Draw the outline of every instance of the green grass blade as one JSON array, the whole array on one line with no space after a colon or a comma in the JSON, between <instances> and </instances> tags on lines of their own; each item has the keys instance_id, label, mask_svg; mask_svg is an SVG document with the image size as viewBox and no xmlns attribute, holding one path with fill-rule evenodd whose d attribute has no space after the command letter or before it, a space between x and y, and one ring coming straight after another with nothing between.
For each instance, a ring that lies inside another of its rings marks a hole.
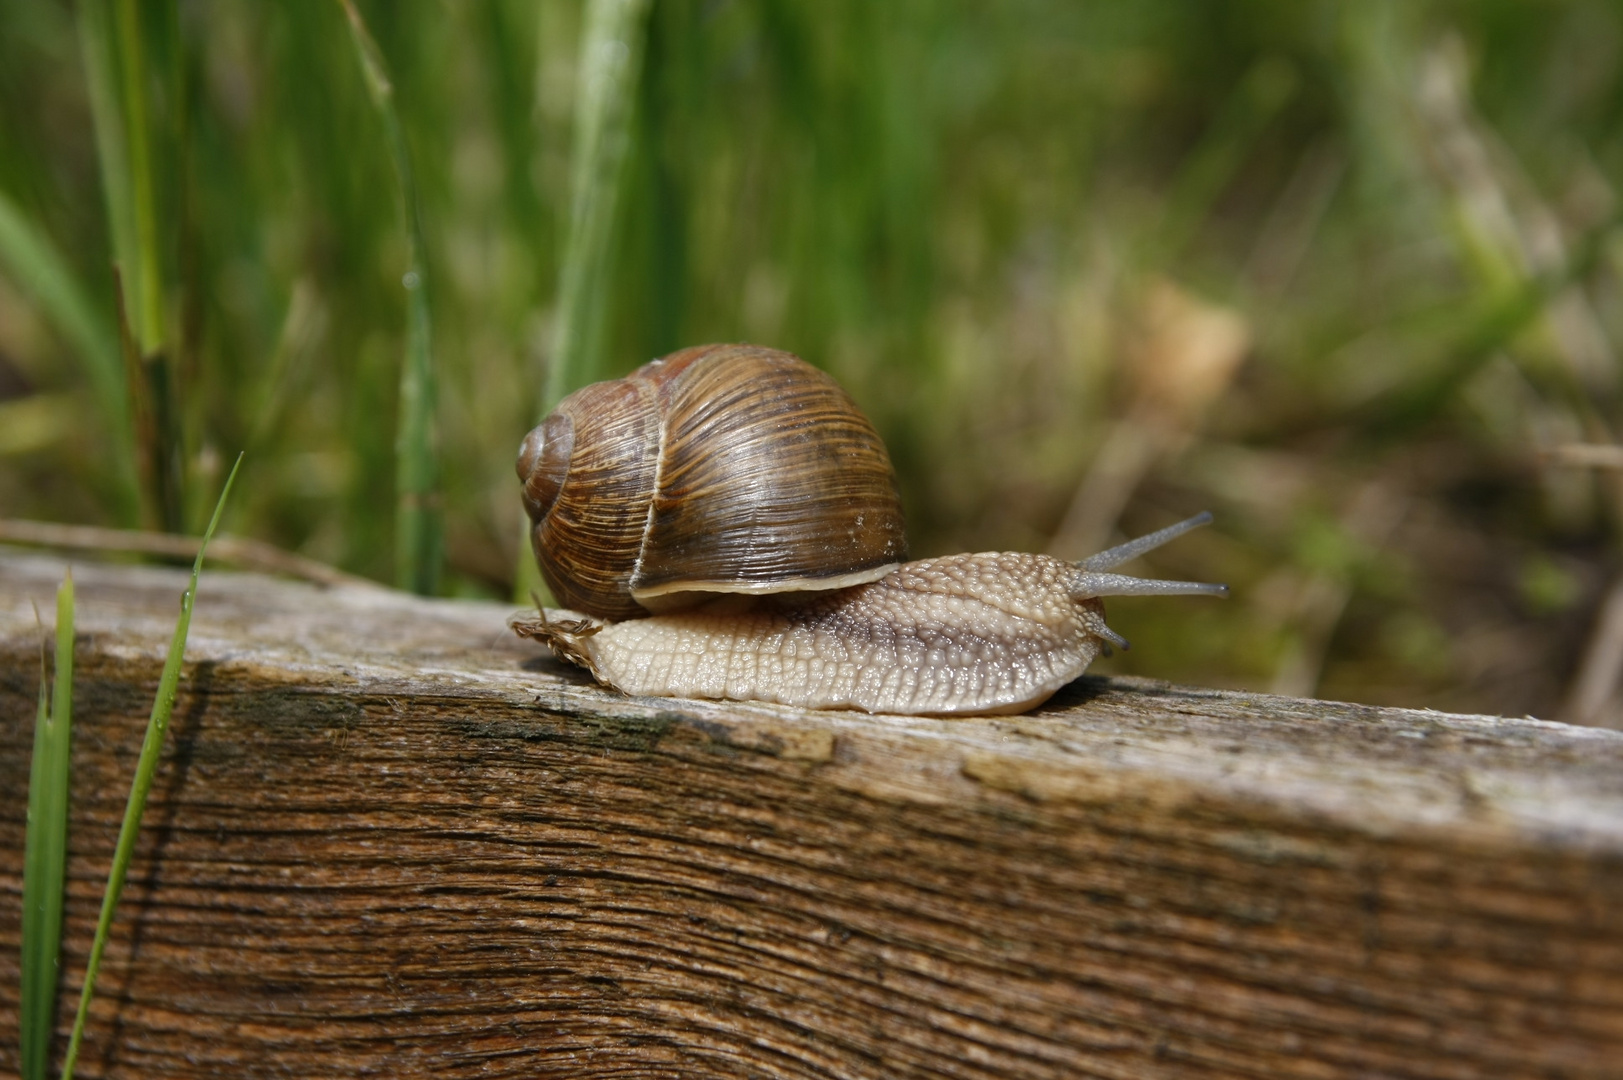
<instances>
[{"instance_id":1,"label":"green grass blade","mask_svg":"<svg viewBox=\"0 0 1623 1080\"><path fill-rule=\"evenodd\" d=\"M200 574L209 541L215 533L242 460L240 453L225 483L198 550L188 586L182 598L180 614L161 675L156 699L150 716L112 862L62 1074L63 1080L71 1080L96 980L117 905L127 875L144 810L175 701L182 662Z\"/></svg>"},{"instance_id":2,"label":"green grass blade","mask_svg":"<svg viewBox=\"0 0 1623 1080\"><path fill-rule=\"evenodd\" d=\"M141 462L146 524L169 531L182 530L182 441L172 395L172 360L165 351L162 257L158 213L158 176L152 153L152 123L147 101L147 68L140 5L133 0L85 0L77 5L77 22L97 147L97 156L111 231L113 263L118 273L118 299L135 346L124 359L124 380L132 391L127 397L127 427L139 450L132 457Z\"/></svg>"},{"instance_id":3,"label":"green grass blade","mask_svg":"<svg viewBox=\"0 0 1623 1080\"><path fill-rule=\"evenodd\" d=\"M418 196L406 141L394 103L394 90L381 52L351 0L337 0L345 13L370 96L379 114L399 187L407 240L407 269L402 281L408 293L405 360L401 370L399 418L396 441L397 469L396 584L419 594L436 593L443 556L443 532L439 506L438 443L436 416L436 377L431 348L431 323Z\"/></svg>"},{"instance_id":4,"label":"green grass blade","mask_svg":"<svg viewBox=\"0 0 1623 1080\"><path fill-rule=\"evenodd\" d=\"M78 25L97 144L98 159L112 232L114 262L121 268L132 325L141 354L152 355L163 349L161 262L158 234L156 181L153 169L146 89L146 67L138 4L133 0L85 0L77 6Z\"/></svg>"},{"instance_id":5,"label":"green grass blade","mask_svg":"<svg viewBox=\"0 0 1623 1080\"><path fill-rule=\"evenodd\" d=\"M117 34L122 79L121 88L129 166L130 186L137 258L125 265L126 279L134 295L133 310L137 342L145 358L160 353L164 346L163 315L156 193L147 107L146 82L147 72L137 0L118 0Z\"/></svg>"},{"instance_id":6,"label":"green grass blade","mask_svg":"<svg viewBox=\"0 0 1623 1080\"><path fill-rule=\"evenodd\" d=\"M58 592L56 622L56 660L53 692L47 709L43 651L41 658L41 679L29 789L22 929L20 1036L23 1080L44 1080L48 1069L59 973L66 851L74 629L74 590L70 572Z\"/></svg>"},{"instance_id":7,"label":"green grass blade","mask_svg":"<svg viewBox=\"0 0 1623 1080\"><path fill-rule=\"evenodd\" d=\"M139 487L131 451L131 426L122 359L113 329L91 301L54 243L4 193L0 193L0 263L36 302L78 356L91 385L104 422L110 429L111 452L103 458L113 473L120 520L133 525L139 513Z\"/></svg>"},{"instance_id":8,"label":"green grass blade","mask_svg":"<svg viewBox=\"0 0 1623 1080\"><path fill-rule=\"evenodd\" d=\"M1527 331L1559 295L1590 276L1619 230L1623 230L1623 213L1616 213L1590 231L1575 248L1565 265L1555 272L1530 277L1469 320L1438 361L1428 366L1425 373L1362 407L1359 427L1361 438L1386 442L1409 436L1459 398L1463 386L1519 335ZM1582 392L1574 387L1567 392L1576 396Z\"/></svg>"},{"instance_id":9,"label":"green grass blade","mask_svg":"<svg viewBox=\"0 0 1623 1080\"><path fill-rule=\"evenodd\" d=\"M51 238L33 224L10 198L0 191L0 263L6 266L13 279L38 302L43 312L79 356L106 419L127 425L124 376L116 337L104 314L93 304Z\"/></svg>"},{"instance_id":10,"label":"green grass blade","mask_svg":"<svg viewBox=\"0 0 1623 1080\"><path fill-rule=\"evenodd\" d=\"M45 791L49 714L48 675L42 642L35 733L30 773L23 892L20 969L21 979L19 1011L20 1074L23 1080L44 1080L47 1070L49 1020L39 976L47 948L43 935L44 913L47 907L45 841L48 796ZM48 1036L41 1038L42 1028Z\"/></svg>"},{"instance_id":11,"label":"green grass blade","mask_svg":"<svg viewBox=\"0 0 1623 1080\"><path fill-rule=\"evenodd\" d=\"M605 309L616 214L621 198L631 140L633 106L641 68L649 0L589 0L586 13L574 125L570 215L561 271L556 332L539 415L544 415L569 391L599 377L601 326Z\"/></svg>"},{"instance_id":12,"label":"green grass blade","mask_svg":"<svg viewBox=\"0 0 1623 1080\"><path fill-rule=\"evenodd\" d=\"M124 126L117 88L121 81L112 42L111 15L107 0L85 0L75 5L81 52L97 147L97 159L112 236L113 258L116 265L131 267L137 264L136 230L132 214L133 198Z\"/></svg>"}]
</instances>

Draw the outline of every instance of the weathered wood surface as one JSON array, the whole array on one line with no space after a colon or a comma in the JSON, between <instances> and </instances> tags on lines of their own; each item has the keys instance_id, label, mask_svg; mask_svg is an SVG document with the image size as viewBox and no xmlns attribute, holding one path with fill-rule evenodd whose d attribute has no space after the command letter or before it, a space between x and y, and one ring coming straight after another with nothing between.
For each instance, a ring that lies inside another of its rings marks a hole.
<instances>
[{"instance_id":1,"label":"weathered wood surface","mask_svg":"<svg viewBox=\"0 0 1623 1080\"><path fill-rule=\"evenodd\" d=\"M1542 722L1369 708L1090 677L1026 718L935 720L615 697L504 633L506 609L214 572L205 575L177 716L95 1007L81 1076L1019 1077L1623 1077L1623 735ZM184 580L179 571L80 565L68 954L62 1017L69 1018L125 794ZM15 1069L19 880L38 645L30 599L47 615L62 561L0 553L0 882L0 1073Z\"/></svg>"}]
</instances>

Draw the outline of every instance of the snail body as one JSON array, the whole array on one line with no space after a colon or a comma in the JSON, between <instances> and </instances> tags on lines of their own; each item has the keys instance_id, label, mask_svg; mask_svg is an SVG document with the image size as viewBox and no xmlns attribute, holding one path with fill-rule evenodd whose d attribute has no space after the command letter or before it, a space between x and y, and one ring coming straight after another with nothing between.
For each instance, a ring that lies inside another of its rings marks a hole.
<instances>
[{"instance_id":1,"label":"snail body","mask_svg":"<svg viewBox=\"0 0 1623 1080\"><path fill-rule=\"evenodd\" d=\"M1022 552L962 554L908 563L876 582L813 595L760 599L743 606L721 602L675 614L612 624L561 616L514 622L516 632L545 640L561 656L588 669L597 680L627 694L770 701L810 708L852 708L875 712L920 714L1015 713L1034 708L1082 673L1108 644L1125 648L1127 643L1105 624L1102 595L1223 595L1224 586L1132 578L1105 571L1210 519L1204 514L1078 563Z\"/></svg>"},{"instance_id":2,"label":"snail body","mask_svg":"<svg viewBox=\"0 0 1623 1080\"><path fill-rule=\"evenodd\" d=\"M719 458L744 456L729 440L729 412L739 410L751 452L787 444L793 469L826 470L818 479L795 475L784 485L811 504L767 514L755 475L774 467L760 455L743 474L750 511L685 506L694 521L708 517L714 528L745 530L764 518L781 536L814 536L809 553L755 552L752 545L775 542L769 530L693 543L711 558L687 580L663 568L648 574L647 538L654 529L626 530L639 553L610 570L589 569L584 586L563 576L582 561L613 562L602 550L554 551L557 537L545 518L566 494L583 501L575 518L597 522L636 514L621 482L604 476L602 456L583 448L574 433L590 425L583 412L571 412L568 427L550 417L526 439L518 462L538 560L556 596L573 608L513 622L515 632L544 641L561 657L586 668L598 681L628 694L769 701L798 706L916 714L1011 713L1033 708L1082 673L1103 648L1128 644L1106 625L1101 596L1226 594L1226 586L1132 578L1109 570L1211 519L1203 514L1076 563L1024 552L961 554L897 565L904 548L887 456L872 429L831 381L789 354L737 345L686 350L634 372L627 387L599 383L565 399L565 407L640 396L701 413L704 423L666 424L667 433L707 426ZM640 512L650 521L672 501L719 497L726 484L692 484L697 464L668 465L669 434L652 441L661 465L633 468L659 492ZM720 390L732 380L758 379L762 353L770 370L820 412L814 424L778 410L772 382L747 392ZM738 550L754 554L736 582L712 559ZM679 378L696 365L706 383L684 400ZM589 490L606 484L608 507L592 509ZM849 466L859 492L848 502L840 480ZM575 530L598 542L614 530ZM832 441L816 442L823 426L834 427Z\"/></svg>"}]
</instances>

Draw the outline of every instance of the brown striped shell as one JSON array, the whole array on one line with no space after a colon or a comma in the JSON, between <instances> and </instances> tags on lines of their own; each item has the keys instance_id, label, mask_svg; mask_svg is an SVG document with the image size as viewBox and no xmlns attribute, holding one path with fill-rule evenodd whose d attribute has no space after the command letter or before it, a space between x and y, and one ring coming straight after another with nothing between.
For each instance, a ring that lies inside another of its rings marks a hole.
<instances>
[{"instance_id":1,"label":"brown striped shell","mask_svg":"<svg viewBox=\"0 0 1623 1080\"><path fill-rule=\"evenodd\" d=\"M888 454L874 429L838 383L790 353L746 344L691 347L645 365L625 378L594 384L572 393L523 441L517 462L537 562L559 605L604 619L619 620L688 606L714 593L769 593L840 588L883 578L905 557L902 513Z\"/></svg>"}]
</instances>

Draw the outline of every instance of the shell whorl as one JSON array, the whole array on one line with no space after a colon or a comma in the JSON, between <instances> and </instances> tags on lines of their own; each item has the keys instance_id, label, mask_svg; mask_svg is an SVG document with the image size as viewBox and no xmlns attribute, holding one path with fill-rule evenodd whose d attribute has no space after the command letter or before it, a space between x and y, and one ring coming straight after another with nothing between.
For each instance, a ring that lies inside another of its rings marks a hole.
<instances>
[{"instance_id":1,"label":"shell whorl","mask_svg":"<svg viewBox=\"0 0 1623 1080\"><path fill-rule=\"evenodd\" d=\"M626 619L680 607L711 593L761 593L838 588L880 578L906 557L901 509L888 456L876 432L843 390L829 377L789 353L744 344L689 348L644 366L624 379L594 384L572 394L525 440L517 460L538 563L559 604L605 619Z\"/></svg>"}]
</instances>

